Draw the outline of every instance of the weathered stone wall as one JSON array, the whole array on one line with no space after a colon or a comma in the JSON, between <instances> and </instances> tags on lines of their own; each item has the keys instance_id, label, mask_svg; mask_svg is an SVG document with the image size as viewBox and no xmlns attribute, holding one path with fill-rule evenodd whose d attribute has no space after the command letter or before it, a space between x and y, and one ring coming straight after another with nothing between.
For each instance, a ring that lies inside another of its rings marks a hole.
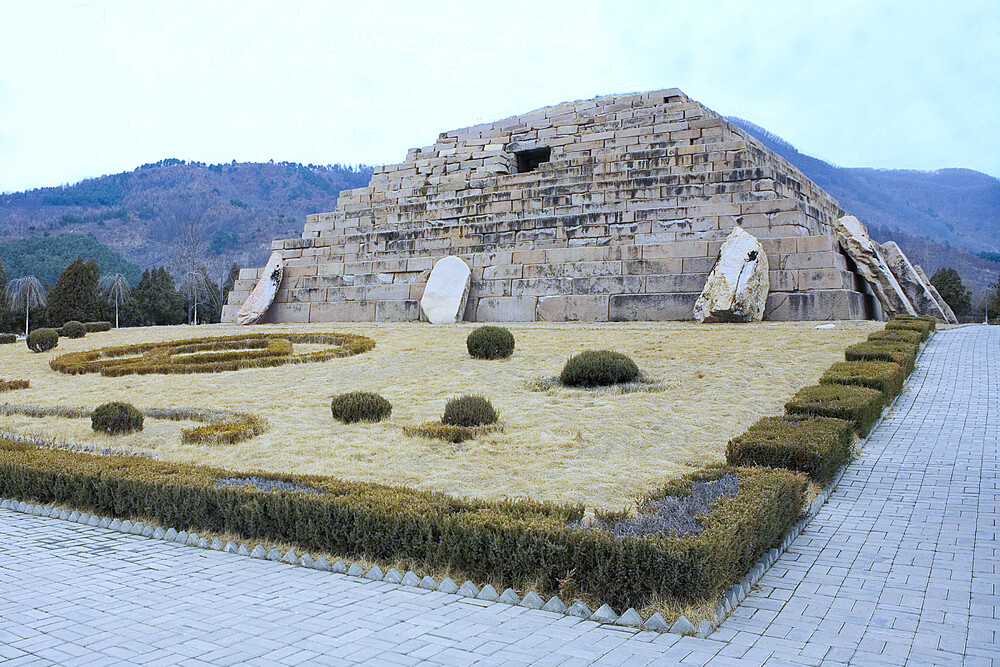
<instances>
[{"instance_id":1,"label":"weathered stone wall","mask_svg":"<svg viewBox=\"0 0 1000 667\"><path fill-rule=\"evenodd\" d=\"M286 257L286 278L265 321L399 321L419 318L418 300L435 259L458 254L472 267L472 283L465 319L477 321L532 320L690 320L693 306L727 234L737 224L761 240L769 257L771 291L764 319L844 319L867 317L865 286L840 249L831 223L844 214L836 202L794 167L712 111L673 89L629 95L608 96L549 107L516 117L441 134L435 145L410 150L404 163L377 168L369 187L342 192L335 211L308 216L301 239L276 240L272 246ZM244 269L222 314L230 321L258 278L259 269ZM550 159L528 173L518 173L519 152L550 148Z\"/></svg>"}]
</instances>

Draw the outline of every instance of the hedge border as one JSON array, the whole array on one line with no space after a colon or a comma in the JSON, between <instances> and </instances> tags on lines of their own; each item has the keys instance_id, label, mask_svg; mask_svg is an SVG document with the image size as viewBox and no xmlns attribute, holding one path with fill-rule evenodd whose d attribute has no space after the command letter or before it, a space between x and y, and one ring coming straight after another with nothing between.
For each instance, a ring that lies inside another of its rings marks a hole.
<instances>
[{"instance_id":1,"label":"hedge border","mask_svg":"<svg viewBox=\"0 0 1000 667\"><path fill-rule=\"evenodd\" d=\"M216 337L208 337L111 347L63 354L50 361L50 366L53 370L72 375L98 372L102 375L112 377L134 374L160 374L221 372L254 368L266 368L289 364L317 362L360 354L374 348L375 341L367 337L354 334L330 333L293 334L276 332L272 334L258 333ZM177 363L165 361L174 356L219 350L253 350L259 350L255 353L245 351L237 354L212 355L212 359L198 358L189 363ZM334 349L295 355L287 353L291 344L296 342L335 345ZM139 360L133 356L139 354L144 355Z\"/></svg>"}]
</instances>

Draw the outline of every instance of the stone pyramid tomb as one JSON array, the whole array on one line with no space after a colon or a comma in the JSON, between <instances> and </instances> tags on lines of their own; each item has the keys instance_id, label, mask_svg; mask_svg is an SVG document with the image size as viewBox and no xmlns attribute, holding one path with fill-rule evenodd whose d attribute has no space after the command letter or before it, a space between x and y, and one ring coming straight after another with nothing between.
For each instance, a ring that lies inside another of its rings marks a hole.
<instances>
[{"instance_id":1,"label":"stone pyramid tomb","mask_svg":"<svg viewBox=\"0 0 1000 667\"><path fill-rule=\"evenodd\" d=\"M408 321L421 319L420 301L434 264L446 256L461 258L472 272L455 318L470 321L604 321L693 319L694 307L727 237L738 226L758 240L767 256L766 320L863 319L882 316L883 310L862 272L842 248L835 224L845 213L834 199L756 139L676 89L568 102L499 121L442 133L432 146L411 149L403 163L376 168L369 187L341 192L335 211L308 216L301 238L274 241L285 271L261 322ZM244 268L224 310L222 320L232 322L265 270Z\"/></svg>"}]
</instances>

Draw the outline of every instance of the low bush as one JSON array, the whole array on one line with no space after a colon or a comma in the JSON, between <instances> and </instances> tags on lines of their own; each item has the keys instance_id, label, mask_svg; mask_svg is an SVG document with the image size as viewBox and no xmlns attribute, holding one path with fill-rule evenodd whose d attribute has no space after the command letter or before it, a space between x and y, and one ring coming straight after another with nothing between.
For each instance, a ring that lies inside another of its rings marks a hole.
<instances>
[{"instance_id":1,"label":"low bush","mask_svg":"<svg viewBox=\"0 0 1000 667\"><path fill-rule=\"evenodd\" d=\"M181 439L183 443L212 444L232 444L251 439L265 432L268 427L267 421L255 415L247 413L236 413L228 417L217 420L205 425L181 430Z\"/></svg>"},{"instance_id":2,"label":"low bush","mask_svg":"<svg viewBox=\"0 0 1000 667\"><path fill-rule=\"evenodd\" d=\"M737 493L718 499L701 519L702 529L695 536L632 537L579 527L584 507L527 501L486 501L457 498L446 494L315 476L267 475L268 480L287 483L266 492L251 484L219 485L220 480L248 477L249 473L137 457L105 456L36 447L0 440L0 496L42 503L61 503L94 513L140 519L189 531L231 533L246 539L291 544L305 551L338 553L346 557L411 560L433 569L449 567L455 576L517 588L535 587L542 593L557 593L564 582L619 609L644 607L655 594L693 603L720 592L739 579L801 516L807 479L802 475L779 469L715 469L670 483L651 497L681 496L690 493L692 482L715 480L733 471L739 476Z\"/></svg>"},{"instance_id":3,"label":"low bush","mask_svg":"<svg viewBox=\"0 0 1000 667\"><path fill-rule=\"evenodd\" d=\"M912 345L919 345L923 340L921 332L905 329L891 329L889 330L877 331L868 336L868 341L879 341L900 342Z\"/></svg>"},{"instance_id":4,"label":"low bush","mask_svg":"<svg viewBox=\"0 0 1000 667\"><path fill-rule=\"evenodd\" d=\"M59 331L59 336L74 339L83 338L87 333L85 325L78 321L67 321Z\"/></svg>"},{"instance_id":5,"label":"low bush","mask_svg":"<svg viewBox=\"0 0 1000 667\"><path fill-rule=\"evenodd\" d=\"M515 347L515 338L509 330L503 327L489 325L475 328L467 337L467 348L470 355L475 358L492 360L511 357Z\"/></svg>"},{"instance_id":6,"label":"low bush","mask_svg":"<svg viewBox=\"0 0 1000 667\"><path fill-rule=\"evenodd\" d=\"M267 335L257 333L218 337L211 337L103 348L89 351L63 354L49 362L53 370L69 374L100 372L103 376L115 377L133 374L164 374L220 372L252 368L266 368L289 364L320 362L362 353L374 348L375 342L371 339L360 335L331 333ZM332 349L296 354L290 353L292 343L331 345ZM216 352L199 358L192 358L194 354ZM244 350L255 350L251 354Z\"/></svg>"},{"instance_id":7,"label":"low bush","mask_svg":"<svg viewBox=\"0 0 1000 667\"><path fill-rule=\"evenodd\" d=\"M935 329L935 321L931 318L897 318L886 323L885 330L899 330L916 331L920 333L923 340L927 340Z\"/></svg>"},{"instance_id":8,"label":"low bush","mask_svg":"<svg viewBox=\"0 0 1000 667\"><path fill-rule=\"evenodd\" d=\"M93 411L91 417L92 430L112 435L121 435L143 430L143 413L130 404L121 402L109 402L96 407Z\"/></svg>"},{"instance_id":9,"label":"low bush","mask_svg":"<svg viewBox=\"0 0 1000 667\"><path fill-rule=\"evenodd\" d=\"M30 384L29 380L6 380L0 379L0 392L2 392L29 388Z\"/></svg>"},{"instance_id":10,"label":"low bush","mask_svg":"<svg viewBox=\"0 0 1000 667\"><path fill-rule=\"evenodd\" d=\"M575 355L568 360L564 367L560 376L560 380L564 385L590 387L605 386L633 381L639 377L639 369L633 360L624 354L609 350L586 350Z\"/></svg>"},{"instance_id":11,"label":"low bush","mask_svg":"<svg viewBox=\"0 0 1000 667\"><path fill-rule=\"evenodd\" d=\"M850 361L892 361L903 367L907 376L913 371L919 346L902 342L883 340L874 340L859 343L849 346L845 351L845 360Z\"/></svg>"},{"instance_id":12,"label":"low bush","mask_svg":"<svg viewBox=\"0 0 1000 667\"><path fill-rule=\"evenodd\" d=\"M112 328L112 323L105 321L96 321L94 322L89 322L85 323L85 328L88 333L110 331Z\"/></svg>"},{"instance_id":13,"label":"low bush","mask_svg":"<svg viewBox=\"0 0 1000 667\"><path fill-rule=\"evenodd\" d=\"M833 364L820 379L820 384L829 384L833 383L855 385L866 387L880 391L884 396L887 403L897 396L902 390L903 384L906 376L903 367L894 362L880 361L846 361Z\"/></svg>"},{"instance_id":14,"label":"low bush","mask_svg":"<svg viewBox=\"0 0 1000 667\"><path fill-rule=\"evenodd\" d=\"M741 435L729 441L727 448L727 461L731 466L784 468L805 473L818 483L825 485L830 482L839 470L850 461L854 432L852 423L841 419L800 415L787 415L762 418Z\"/></svg>"},{"instance_id":15,"label":"low bush","mask_svg":"<svg viewBox=\"0 0 1000 667\"><path fill-rule=\"evenodd\" d=\"M58 345L58 333L55 329L47 328L33 330L27 337L26 342L28 348L35 352L43 352L48 351L54 348Z\"/></svg>"},{"instance_id":16,"label":"low bush","mask_svg":"<svg viewBox=\"0 0 1000 667\"><path fill-rule=\"evenodd\" d=\"M442 424L470 428L496 423L499 415L489 400L481 396L467 395L449 400L446 405L442 419Z\"/></svg>"},{"instance_id":17,"label":"low bush","mask_svg":"<svg viewBox=\"0 0 1000 667\"><path fill-rule=\"evenodd\" d=\"M785 406L788 414L803 414L842 419L852 422L856 431L863 436L867 435L881 414L885 404L885 398L880 391L859 386L838 384L822 384L801 389Z\"/></svg>"},{"instance_id":18,"label":"low bush","mask_svg":"<svg viewBox=\"0 0 1000 667\"><path fill-rule=\"evenodd\" d=\"M429 421L416 426L404 426L403 433L411 437L418 437L441 440L455 444L459 444L476 437L477 429L468 427L445 424L439 421Z\"/></svg>"},{"instance_id":19,"label":"low bush","mask_svg":"<svg viewBox=\"0 0 1000 667\"><path fill-rule=\"evenodd\" d=\"M352 423L361 421L370 422L378 422L388 418L392 411L392 406L389 401L377 393L365 392L350 392L333 397L331 404L332 416L339 421L346 423Z\"/></svg>"},{"instance_id":20,"label":"low bush","mask_svg":"<svg viewBox=\"0 0 1000 667\"><path fill-rule=\"evenodd\" d=\"M11 344L16 342L17 338L17 334L7 333L0 333L0 344Z\"/></svg>"}]
</instances>

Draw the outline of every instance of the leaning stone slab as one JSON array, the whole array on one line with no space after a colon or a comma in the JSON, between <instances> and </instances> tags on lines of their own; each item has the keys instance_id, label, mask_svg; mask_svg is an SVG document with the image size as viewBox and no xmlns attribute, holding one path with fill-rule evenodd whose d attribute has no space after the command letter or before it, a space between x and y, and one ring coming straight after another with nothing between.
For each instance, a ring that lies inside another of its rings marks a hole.
<instances>
[{"instance_id":1,"label":"leaning stone slab","mask_svg":"<svg viewBox=\"0 0 1000 667\"><path fill-rule=\"evenodd\" d=\"M770 287L768 261L762 245L756 238L738 226L733 229L721 247L720 254L694 307L694 318L700 322L742 322L761 321Z\"/></svg>"},{"instance_id":2,"label":"leaning stone slab","mask_svg":"<svg viewBox=\"0 0 1000 667\"><path fill-rule=\"evenodd\" d=\"M925 273L920 265L915 264L914 268L922 280L927 286L938 306L945 314L948 318L948 323L957 324L958 321L952 309L943 298Z\"/></svg>"},{"instance_id":3,"label":"leaning stone slab","mask_svg":"<svg viewBox=\"0 0 1000 667\"><path fill-rule=\"evenodd\" d=\"M463 320L471 282L471 269L460 257L448 256L436 261L429 277L420 300L420 310L431 324L451 324Z\"/></svg>"},{"instance_id":4,"label":"leaning stone slab","mask_svg":"<svg viewBox=\"0 0 1000 667\"><path fill-rule=\"evenodd\" d=\"M256 324L265 314L275 298L283 277L284 262L280 252L272 252L270 258L262 271L260 279L238 312L236 320L238 324L245 325Z\"/></svg>"},{"instance_id":5,"label":"leaning stone slab","mask_svg":"<svg viewBox=\"0 0 1000 667\"><path fill-rule=\"evenodd\" d=\"M897 280L910 302L918 314L930 316L941 322L948 323L948 317L939 306L928 286L896 243L891 240L879 246L892 273Z\"/></svg>"},{"instance_id":6,"label":"leaning stone slab","mask_svg":"<svg viewBox=\"0 0 1000 667\"><path fill-rule=\"evenodd\" d=\"M885 315L890 318L899 315L918 315L913 307L882 255L879 246L869 236L864 226L856 217L848 215L837 220L834 224L841 246L856 264L859 272L869 284L880 304Z\"/></svg>"}]
</instances>

